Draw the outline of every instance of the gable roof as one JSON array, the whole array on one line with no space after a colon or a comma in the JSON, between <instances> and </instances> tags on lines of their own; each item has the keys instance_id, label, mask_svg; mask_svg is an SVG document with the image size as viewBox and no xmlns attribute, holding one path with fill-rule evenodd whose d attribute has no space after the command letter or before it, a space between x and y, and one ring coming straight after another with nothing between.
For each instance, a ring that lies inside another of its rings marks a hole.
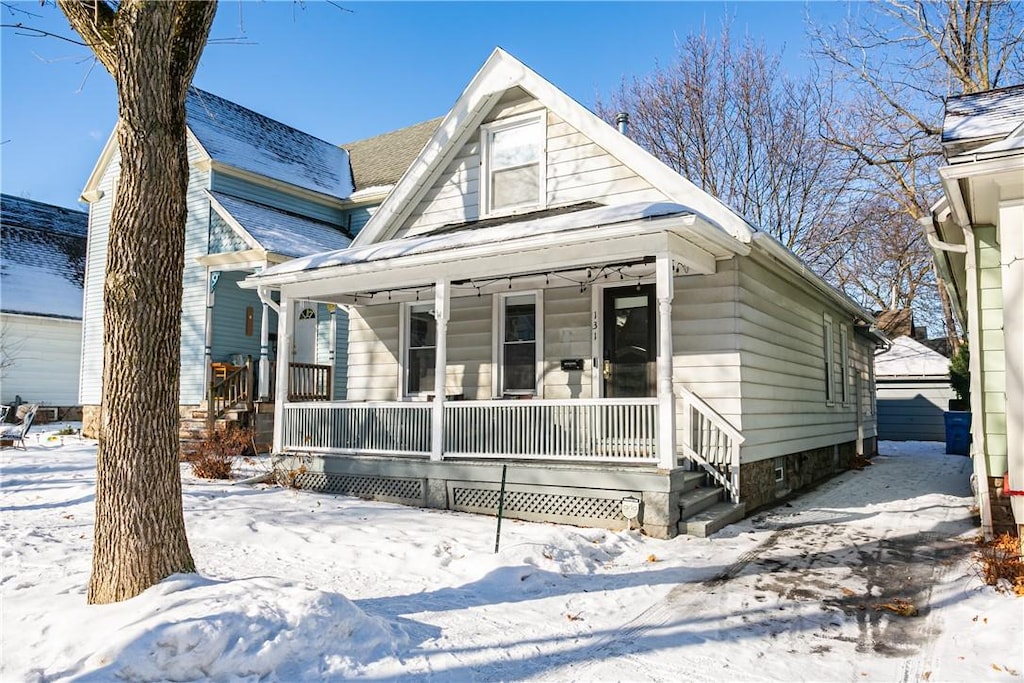
<instances>
[{"instance_id":1,"label":"gable roof","mask_svg":"<svg viewBox=\"0 0 1024 683\"><path fill-rule=\"evenodd\" d=\"M452 157L475 132L494 104L510 89L519 87L660 190L671 202L683 204L740 242L749 243L755 231L747 222L717 199L701 190L523 64L500 48L496 48L472 80L389 196L355 239L354 244L358 246L389 239L427 191L433 181L443 170Z\"/></svg>"},{"instance_id":2,"label":"gable roof","mask_svg":"<svg viewBox=\"0 0 1024 683\"><path fill-rule=\"evenodd\" d=\"M86 213L7 195L0 195L0 300L0 309L4 312L60 318L80 319L82 315L83 288L86 251L86 238L88 217Z\"/></svg>"},{"instance_id":3,"label":"gable roof","mask_svg":"<svg viewBox=\"0 0 1024 683\"><path fill-rule=\"evenodd\" d=\"M187 126L211 159L229 166L265 176L305 189L342 199L347 198L353 190L348 154L344 149L220 97L191 86L186 97Z\"/></svg>"},{"instance_id":4,"label":"gable roof","mask_svg":"<svg viewBox=\"0 0 1024 683\"><path fill-rule=\"evenodd\" d=\"M930 348L907 336L899 336L892 340L892 344L889 349L875 356L875 371L877 377L904 377L949 376L949 359Z\"/></svg>"},{"instance_id":5,"label":"gable roof","mask_svg":"<svg viewBox=\"0 0 1024 683\"><path fill-rule=\"evenodd\" d=\"M348 151L353 175L354 185L357 191L391 186L398 182L402 175L410 166L443 119L439 117L421 123L354 142L344 143L340 146Z\"/></svg>"},{"instance_id":6,"label":"gable roof","mask_svg":"<svg viewBox=\"0 0 1024 683\"><path fill-rule=\"evenodd\" d=\"M949 157L961 154L987 142L1003 140L1019 129L1024 123L1024 84L947 98L941 141Z\"/></svg>"},{"instance_id":7,"label":"gable roof","mask_svg":"<svg viewBox=\"0 0 1024 683\"><path fill-rule=\"evenodd\" d=\"M217 192L209 192L214 210L253 248L261 249L268 253L294 258L346 248L352 239L343 233L335 226L264 205Z\"/></svg>"}]
</instances>

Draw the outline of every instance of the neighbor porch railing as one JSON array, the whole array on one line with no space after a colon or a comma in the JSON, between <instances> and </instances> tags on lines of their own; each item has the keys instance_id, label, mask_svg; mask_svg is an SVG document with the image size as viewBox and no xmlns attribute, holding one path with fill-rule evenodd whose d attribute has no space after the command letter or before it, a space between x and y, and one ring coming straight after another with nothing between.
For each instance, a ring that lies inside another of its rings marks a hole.
<instances>
[{"instance_id":1,"label":"neighbor porch railing","mask_svg":"<svg viewBox=\"0 0 1024 683\"><path fill-rule=\"evenodd\" d=\"M216 420L224 416L229 410L238 409L251 412L254 398L255 381L254 364L250 356L243 365L236 366L226 372L222 378L216 378L210 382L207 400L207 428L211 433Z\"/></svg>"},{"instance_id":2,"label":"neighbor porch railing","mask_svg":"<svg viewBox=\"0 0 1024 683\"><path fill-rule=\"evenodd\" d=\"M291 362L288 367L288 400L297 402L314 401L329 401L333 398L331 394L333 368L329 365L323 365Z\"/></svg>"},{"instance_id":3,"label":"neighbor porch railing","mask_svg":"<svg viewBox=\"0 0 1024 683\"><path fill-rule=\"evenodd\" d=\"M681 422L679 449L685 457L700 466L720 485L725 488L733 502L740 502L740 447L744 438L729 422L695 394L683 387L675 386L681 394L677 399L677 414Z\"/></svg>"}]
</instances>

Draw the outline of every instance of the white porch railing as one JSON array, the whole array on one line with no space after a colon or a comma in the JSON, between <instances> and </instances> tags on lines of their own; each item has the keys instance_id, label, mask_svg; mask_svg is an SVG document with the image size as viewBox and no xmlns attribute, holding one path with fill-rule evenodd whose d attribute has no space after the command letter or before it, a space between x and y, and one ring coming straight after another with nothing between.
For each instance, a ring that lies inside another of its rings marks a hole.
<instances>
[{"instance_id":1,"label":"white porch railing","mask_svg":"<svg viewBox=\"0 0 1024 683\"><path fill-rule=\"evenodd\" d=\"M431 448L431 405L427 403L393 402L310 402L306 403L289 403L284 406L283 449L332 453L430 456Z\"/></svg>"},{"instance_id":2,"label":"white porch railing","mask_svg":"<svg viewBox=\"0 0 1024 683\"><path fill-rule=\"evenodd\" d=\"M716 482L727 490L733 502L740 502L740 447L744 438L730 423L696 395L683 387L676 386L680 393L677 403L682 429L682 439L679 446L685 456L702 467Z\"/></svg>"},{"instance_id":3,"label":"white porch railing","mask_svg":"<svg viewBox=\"0 0 1024 683\"><path fill-rule=\"evenodd\" d=\"M501 400L453 402L444 404L445 424L443 447L445 457L464 457L604 461L636 463L657 463L657 399L583 399L577 400Z\"/></svg>"}]
</instances>

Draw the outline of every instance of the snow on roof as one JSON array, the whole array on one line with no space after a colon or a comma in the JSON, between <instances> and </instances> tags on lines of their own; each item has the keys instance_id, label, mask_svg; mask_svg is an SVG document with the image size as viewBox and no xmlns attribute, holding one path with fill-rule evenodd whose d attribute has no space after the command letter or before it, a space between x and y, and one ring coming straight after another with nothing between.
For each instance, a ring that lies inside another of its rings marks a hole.
<instances>
[{"instance_id":1,"label":"snow on roof","mask_svg":"<svg viewBox=\"0 0 1024 683\"><path fill-rule=\"evenodd\" d=\"M947 146L971 140L1001 138L1011 134L1024 120L1024 84L948 98L942 133L942 143Z\"/></svg>"},{"instance_id":2,"label":"snow on roof","mask_svg":"<svg viewBox=\"0 0 1024 683\"><path fill-rule=\"evenodd\" d=\"M901 336L893 339L891 348L875 356L875 369L877 377L904 377L949 376L949 359L935 351L907 336Z\"/></svg>"},{"instance_id":3,"label":"snow on roof","mask_svg":"<svg viewBox=\"0 0 1024 683\"><path fill-rule=\"evenodd\" d=\"M0 310L9 313L80 319L82 315L83 289L88 214L3 194L0 198L0 226L2 233L0 244Z\"/></svg>"},{"instance_id":4,"label":"snow on roof","mask_svg":"<svg viewBox=\"0 0 1024 683\"><path fill-rule=\"evenodd\" d=\"M642 202L615 206L608 206L519 222L511 222L499 226L410 238L389 240L374 244L296 259L267 269L264 275L275 275L323 268L384 260L401 256L438 252L517 239L525 237L549 234L643 219L695 213L685 206L666 202Z\"/></svg>"},{"instance_id":5,"label":"snow on roof","mask_svg":"<svg viewBox=\"0 0 1024 683\"><path fill-rule=\"evenodd\" d=\"M213 159L228 165L275 179L305 189L344 199L353 192L353 184L348 154L346 150L210 93L191 87L186 100L188 127Z\"/></svg>"},{"instance_id":6,"label":"snow on roof","mask_svg":"<svg viewBox=\"0 0 1024 683\"><path fill-rule=\"evenodd\" d=\"M346 248L352 239L344 234L339 227L217 192L210 192L215 199L266 251L292 257L299 257Z\"/></svg>"}]
</instances>

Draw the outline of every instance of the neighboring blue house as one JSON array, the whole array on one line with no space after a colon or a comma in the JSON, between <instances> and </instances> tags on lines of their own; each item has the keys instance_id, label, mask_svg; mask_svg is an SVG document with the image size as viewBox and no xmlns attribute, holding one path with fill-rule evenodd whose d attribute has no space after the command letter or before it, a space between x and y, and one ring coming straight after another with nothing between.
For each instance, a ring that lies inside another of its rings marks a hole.
<instances>
[{"instance_id":1,"label":"neighboring blue house","mask_svg":"<svg viewBox=\"0 0 1024 683\"><path fill-rule=\"evenodd\" d=\"M338 399L346 396L347 319L341 309L323 304L296 301L293 314L298 322L295 337L288 350L276 348L276 303L236 287L243 277L289 259L347 246L436 128L437 120L341 147L319 139L195 87L187 96L189 178L182 307L180 403L185 420L204 404L214 383L216 396L241 397L248 406L271 397L272 363L285 356L293 364L295 392L307 398ZM80 393L85 434L95 435L101 397L103 290L109 223L119 175L119 151L112 133L81 196L90 206L82 342Z\"/></svg>"},{"instance_id":2,"label":"neighboring blue house","mask_svg":"<svg viewBox=\"0 0 1024 683\"><path fill-rule=\"evenodd\" d=\"M0 242L0 401L8 405L20 402L36 403L57 409L60 416L70 415L65 409L78 405L78 381L81 345L82 291L84 275L87 213L3 194L0 198L0 224L2 231Z\"/></svg>"}]
</instances>

